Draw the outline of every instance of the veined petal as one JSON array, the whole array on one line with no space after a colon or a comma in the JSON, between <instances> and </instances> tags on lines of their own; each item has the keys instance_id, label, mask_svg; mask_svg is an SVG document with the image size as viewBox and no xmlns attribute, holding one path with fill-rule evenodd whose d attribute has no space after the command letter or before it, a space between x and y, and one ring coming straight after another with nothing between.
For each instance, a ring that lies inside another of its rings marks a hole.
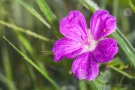
<instances>
[{"instance_id":1,"label":"veined petal","mask_svg":"<svg viewBox=\"0 0 135 90\"><path fill-rule=\"evenodd\" d=\"M79 43L67 38L63 38L59 40L54 43L53 51L54 55L54 59L56 62L64 58L64 57L67 58L71 59L77 56L79 52L80 54L81 50L82 52L81 43Z\"/></svg>"},{"instance_id":2,"label":"veined petal","mask_svg":"<svg viewBox=\"0 0 135 90\"><path fill-rule=\"evenodd\" d=\"M73 11L72 11L64 18L60 21L60 32L66 37L76 41L81 41L87 38L88 34L88 31L86 30L88 30L86 21L84 17L80 11L75 10Z\"/></svg>"},{"instance_id":3,"label":"veined petal","mask_svg":"<svg viewBox=\"0 0 135 90\"><path fill-rule=\"evenodd\" d=\"M80 80L84 79L91 80L95 79L97 76L99 71L98 64L93 58L90 53L91 52L86 52L82 54L73 61L72 66L72 71L73 73L76 77L77 78Z\"/></svg>"},{"instance_id":4,"label":"veined petal","mask_svg":"<svg viewBox=\"0 0 135 90\"><path fill-rule=\"evenodd\" d=\"M110 34L114 31L115 31L116 27L116 18L114 16L110 15L108 11L104 10L98 10L95 12L94 13L90 21L90 27L91 33L93 37L95 40L99 40L101 38L105 37Z\"/></svg>"},{"instance_id":5,"label":"veined petal","mask_svg":"<svg viewBox=\"0 0 135 90\"><path fill-rule=\"evenodd\" d=\"M116 40L115 40L111 38L105 38L105 39L99 42L97 46L93 52L93 55L94 59L98 62L107 62L113 59L115 54L118 52L118 48Z\"/></svg>"}]
</instances>

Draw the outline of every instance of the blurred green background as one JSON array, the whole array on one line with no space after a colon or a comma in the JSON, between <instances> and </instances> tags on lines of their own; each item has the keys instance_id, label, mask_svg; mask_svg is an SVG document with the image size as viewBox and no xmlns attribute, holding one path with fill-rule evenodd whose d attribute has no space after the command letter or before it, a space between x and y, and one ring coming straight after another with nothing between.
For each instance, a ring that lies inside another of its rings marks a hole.
<instances>
[{"instance_id":1,"label":"blurred green background","mask_svg":"<svg viewBox=\"0 0 135 90\"><path fill-rule=\"evenodd\" d=\"M113 61L109 62L110 63L99 64L100 68L99 76L93 81L79 80L75 78L71 71L72 60L65 59L59 62L54 62L53 57L53 53L51 52L53 45L54 41L64 36L59 33L59 21L68 14L71 10L80 10L85 17L89 27L89 22L94 10L93 8L88 7L91 3L96 9L96 5L102 9L108 10L112 15L116 16L117 20L117 26L131 44L134 48L135 44L135 15L132 9L130 8L128 0L92 0L94 1L88 0L0 0L0 60L0 90L60 90L135 90L135 68L132 64L135 60L135 58L129 58L126 54L132 50L132 55L135 55L134 51L131 47L131 50L126 52L120 44L119 51L115 57ZM16 51L3 37L5 37L25 55L23 56ZM135 6L135 0L132 0L132 1ZM110 35L110 37L114 37L116 35ZM30 62L26 59L29 58ZM129 60L132 59L133 61Z\"/></svg>"}]
</instances>

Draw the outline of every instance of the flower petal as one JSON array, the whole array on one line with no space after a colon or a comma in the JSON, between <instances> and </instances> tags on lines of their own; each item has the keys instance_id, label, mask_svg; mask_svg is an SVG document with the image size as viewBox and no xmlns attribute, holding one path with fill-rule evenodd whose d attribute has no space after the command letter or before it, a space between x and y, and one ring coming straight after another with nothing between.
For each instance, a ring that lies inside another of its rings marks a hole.
<instances>
[{"instance_id":1,"label":"flower petal","mask_svg":"<svg viewBox=\"0 0 135 90\"><path fill-rule=\"evenodd\" d=\"M82 50L81 45L81 43L78 43L70 39L66 38L63 38L55 42L53 49L54 57L54 59L56 62L64 58L65 57L66 57L71 59L77 56L79 52L83 51Z\"/></svg>"},{"instance_id":2,"label":"flower petal","mask_svg":"<svg viewBox=\"0 0 135 90\"><path fill-rule=\"evenodd\" d=\"M66 37L76 41L82 41L83 38L83 40L87 38L88 34L88 31L86 30L88 30L86 21L84 17L81 12L80 12L76 10L72 11L64 18L60 21L60 32Z\"/></svg>"},{"instance_id":3,"label":"flower petal","mask_svg":"<svg viewBox=\"0 0 135 90\"><path fill-rule=\"evenodd\" d=\"M105 37L110 34L114 31L115 31L116 27L116 18L114 16L110 15L108 11L104 10L97 10L93 15L90 21L90 26L91 34L92 34L94 39L96 40L100 40L98 39Z\"/></svg>"},{"instance_id":4,"label":"flower petal","mask_svg":"<svg viewBox=\"0 0 135 90\"><path fill-rule=\"evenodd\" d=\"M107 62L113 59L115 54L118 52L118 48L116 40L115 40L111 38L105 38L105 39L99 42L97 46L93 52L93 55L94 59L98 62Z\"/></svg>"},{"instance_id":5,"label":"flower petal","mask_svg":"<svg viewBox=\"0 0 135 90\"><path fill-rule=\"evenodd\" d=\"M73 61L72 67L72 71L73 73L76 77L77 78L81 80L83 79L92 80L96 78L98 74L99 71L98 64L91 56L90 52L86 52L82 54Z\"/></svg>"}]
</instances>

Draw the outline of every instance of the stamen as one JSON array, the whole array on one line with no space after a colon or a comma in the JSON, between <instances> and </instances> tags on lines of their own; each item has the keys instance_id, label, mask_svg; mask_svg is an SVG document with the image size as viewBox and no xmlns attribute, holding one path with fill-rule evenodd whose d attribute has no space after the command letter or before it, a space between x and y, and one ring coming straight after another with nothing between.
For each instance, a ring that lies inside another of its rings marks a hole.
<instances>
[{"instance_id":1,"label":"stamen","mask_svg":"<svg viewBox=\"0 0 135 90\"><path fill-rule=\"evenodd\" d=\"M103 29L103 32L106 32L106 29Z\"/></svg>"},{"instance_id":2,"label":"stamen","mask_svg":"<svg viewBox=\"0 0 135 90\"><path fill-rule=\"evenodd\" d=\"M88 29L88 38L84 40L82 46L83 44L84 50L82 52L90 51L94 50L97 44L97 41L94 40L91 34L90 29Z\"/></svg>"}]
</instances>

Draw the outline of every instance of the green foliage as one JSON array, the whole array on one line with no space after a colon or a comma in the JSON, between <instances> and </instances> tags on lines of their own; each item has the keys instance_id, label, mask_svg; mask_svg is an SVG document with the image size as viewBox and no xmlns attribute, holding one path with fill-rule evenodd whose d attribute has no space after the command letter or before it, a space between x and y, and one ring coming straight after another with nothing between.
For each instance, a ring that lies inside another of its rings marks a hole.
<instances>
[{"instance_id":1,"label":"green foliage","mask_svg":"<svg viewBox=\"0 0 135 90\"><path fill-rule=\"evenodd\" d=\"M128 38L125 38L123 34L122 34L118 28L117 28L116 32L115 32L111 35L116 39L123 50L129 59L131 64L135 67L135 50L134 49L127 39Z\"/></svg>"},{"instance_id":2,"label":"green foliage","mask_svg":"<svg viewBox=\"0 0 135 90\"><path fill-rule=\"evenodd\" d=\"M132 4L131 0L129 0L129 4L133 11L135 12L135 7L133 3Z\"/></svg>"},{"instance_id":3,"label":"green foliage","mask_svg":"<svg viewBox=\"0 0 135 90\"><path fill-rule=\"evenodd\" d=\"M52 28L50 26L40 14L33 8L22 0L16 0L21 4L28 10L35 16L43 23L44 23L44 26L45 24L48 28Z\"/></svg>"},{"instance_id":4,"label":"green foliage","mask_svg":"<svg viewBox=\"0 0 135 90\"><path fill-rule=\"evenodd\" d=\"M45 1L46 0L36 0L37 3L39 7L43 13L46 17L50 24L51 24L55 31L54 32L56 33L57 37L60 37L61 36L59 32L58 23L56 17L51 10Z\"/></svg>"},{"instance_id":5,"label":"green foliage","mask_svg":"<svg viewBox=\"0 0 135 90\"><path fill-rule=\"evenodd\" d=\"M135 37L134 32L135 28L134 23L134 15L126 17L123 13L128 13L126 14L132 13L132 9L135 13L134 1L129 0L129 5L127 0L94 0L2 0L0 3L0 43L1 41L0 48L1 52L0 53L0 89L5 90L134 90L135 86L135 81L134 83L135 75L135 51L133 46L135 46ZM54 62L53 59L52 47L55 40L61 38L62 36L59 31L59 22L61 18L65 17L69 11L77 9L81 11L85 16L87 21L89 22L91 16L94 11L101 8L102 9L107 9L111 13L117 18L117 30L110 36L116 39L119 45L119 52L111 62L107 63L103 63L99 65L100 70L99 75L95 80L91 81L81 80L77 80L72 74L68 74L71 68L72 60L64 60L60 62ZM131 9L126 12L125 7L130 5ZM4 35L4 39L2 38Z\"/></svg>"},{"instance_id":6,"label":"green foliage","mask_svg":"<svg viewBox=\"0 0 135 90\"><path fill-rule=\"evenodd\" d=\"M23 56L25 60L29 63L37 70L49 81L55 86L56 90L59 90L59 88L55 82L48 76L46 72L43 71L45 70L43 70L38 66L30 59L23 53L12 44L7 38L3 37L16 51Z\"/></svg>"}]
</instances>

